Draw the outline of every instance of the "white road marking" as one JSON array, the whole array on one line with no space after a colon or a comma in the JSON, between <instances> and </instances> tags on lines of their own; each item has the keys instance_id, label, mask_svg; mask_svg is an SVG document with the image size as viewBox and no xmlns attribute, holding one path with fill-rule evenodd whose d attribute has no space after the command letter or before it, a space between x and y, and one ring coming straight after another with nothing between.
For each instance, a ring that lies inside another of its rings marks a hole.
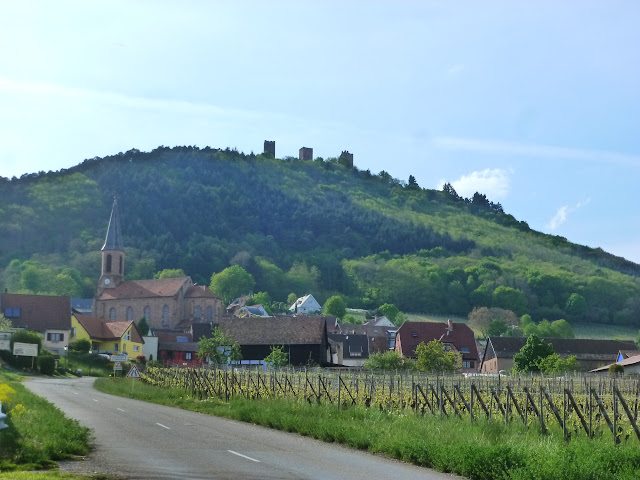
<instances>
[{"instance_id":1,"label":"white road marking","mask_svg":"<svg viewBox=\"0 0 640 480\"><path fill-rule=\"evenodd\" d=\"M168 427L162 424L158 423L155 423L158 425L163 428L170 430L170 427Z\"/></svg>"},{"instance_id":2,"label":"white road marking","mask_svg":"<svg viewBox=\"0 0 640 480\"><path fill-rule=\"evenodd\" d=\"M73 392L73 394L78 395L79 395L78 392Z\"/></svg>"},{"instance_id":3,"label":"white road marking","mask_svg":"<svg viewBox=\"0 0 640 480\"><path fill-rule=\"evenodd\" d=\"M259 460L255 459L245 455L239 453L232 450L228 450L228 452L238 456L249 460L254 462L261 463Z\"/></svg>"},{"instance_id":4,"label":"white road marking","mask_svg":"<svg viewBox=\"0 0 640 480\"><path fill-rule=\"evenodd\" d=\"M117 408L118 411L124 412L126 411L120 408Z\"/></svg>"},{"instance_id":5,"label":"white road marking","mask_svg":"<svg viewBox=\"0 0 640 480\"><path fill-rule=\"evenodd\" d=\"M94 402L98 402L98 400L97 399L93 399Z\"/></svg>"}]
</instances>

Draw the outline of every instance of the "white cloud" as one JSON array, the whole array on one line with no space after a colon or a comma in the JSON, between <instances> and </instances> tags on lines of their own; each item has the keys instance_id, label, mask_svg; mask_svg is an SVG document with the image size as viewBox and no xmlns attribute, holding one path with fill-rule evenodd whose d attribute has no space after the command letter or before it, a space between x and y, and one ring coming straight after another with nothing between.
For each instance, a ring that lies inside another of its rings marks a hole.
<instances>
[{"instance_id":1,"label":"white cloud","mask_svg":"<svg viewBox=\"0 0 640 480\"><path fill-rule=\"evenodd\" d=\"M487 169L480 171L475 171L463 176L456 180L450 182L453 187L460 196L470 198L477 192L485 194L489 200L494 201L503 199L507 196L510 186L510 176L511 172L501 169ZM441 186L447 181L441 180L439 185Z\"/></svg>"},{"instance_id":2,"label":"white cloud","mask_svg":"<svg viewBox=\"0 0 640 480\"><path fill-rule=\"evenodd\" d=\"M432 141L434 146L441 149L459 151L469 151L485 153L524 156L542 158L616 163L622 165L640 167L640 156L607 151L591 150L545 145L510 142L498 140L452 137L435 137Z\"/></svg>"},{"instance_id":3,"label":"white cloud","mask_svg":"<svg viewBox=\"0 0 640 480\"><path fill-rule=\"evenodd\" d=\"M553 216L545 226L548 230L554 231L556 230L567 221L569 215L573 213L577 210L589 204L591 199L587 198L586 200L578 202L575 206L564 205L558 208L555 215Z\"/></svg>"}]
</instances>

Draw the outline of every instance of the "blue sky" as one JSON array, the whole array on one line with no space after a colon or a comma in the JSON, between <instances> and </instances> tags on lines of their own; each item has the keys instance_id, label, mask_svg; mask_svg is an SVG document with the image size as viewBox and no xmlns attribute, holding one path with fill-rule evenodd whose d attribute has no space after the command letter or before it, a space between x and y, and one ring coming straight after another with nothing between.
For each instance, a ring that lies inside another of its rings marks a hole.
<instances>
[{"instance_id":1,"label":"blue sky","mask_svg":"<svg viewBox=\"0 0 640 480\"><path fill-rule=\"evenodd\" d=\"M640 263L640 32L640 3L635 1L341 1L66 1L3 1L0 10L0 175L6 177L70 167L86 159L136 148L147 152L160 145L198 145L261 152L264 139L276 140L276 156L296 156L300 146L314 147L314 156L331 157L349 149L359 169L384 170L405 182L411 173L422 187L439 188L447 180L465 197L479 191L537 230L567 237L570 241L603 249Z\"/></svg>"}]
</instances>

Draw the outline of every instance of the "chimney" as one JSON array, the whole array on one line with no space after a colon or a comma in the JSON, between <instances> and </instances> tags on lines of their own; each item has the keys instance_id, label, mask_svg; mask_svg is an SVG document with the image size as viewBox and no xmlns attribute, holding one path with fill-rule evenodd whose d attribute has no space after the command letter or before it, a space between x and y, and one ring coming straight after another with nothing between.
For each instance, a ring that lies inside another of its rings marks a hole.
<instances>
[{"instance_id":1,"label":"chimney","mask_svg":"<svg viewBox=\"0 0 640 480\"><path fill-rule=\"evenodd\" d=\"M447 322L447 335L449 335L449 333L453 331L453 323L451 319L448 319Z\"/></svg>"}]
</instances>

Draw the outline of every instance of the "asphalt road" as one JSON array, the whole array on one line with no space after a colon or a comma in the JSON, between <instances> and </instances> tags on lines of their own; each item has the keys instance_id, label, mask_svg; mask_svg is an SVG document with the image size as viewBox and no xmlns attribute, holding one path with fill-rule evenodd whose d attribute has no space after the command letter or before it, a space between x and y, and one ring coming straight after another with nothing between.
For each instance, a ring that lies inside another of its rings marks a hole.
<instances>
[{"instance_id":1,"label":"asphalt road","mask_svg":"<svg viewBox=\"0 0 640 480\"><path fill-rule=\"evenodd\" d=\"M68 416L93 429L96 448L90 456L83 460L61 463L61 470L80 473L105 473L131 479L273 479L406 480L414 479L437 480L451 480L457 477L387 459L382 457L291 434L244 423L183 410L105 394L93 389L93 378L85 377L77 379L33 379L24 383L30 390L54 403Z\"/></svg>"}]
</instances>

